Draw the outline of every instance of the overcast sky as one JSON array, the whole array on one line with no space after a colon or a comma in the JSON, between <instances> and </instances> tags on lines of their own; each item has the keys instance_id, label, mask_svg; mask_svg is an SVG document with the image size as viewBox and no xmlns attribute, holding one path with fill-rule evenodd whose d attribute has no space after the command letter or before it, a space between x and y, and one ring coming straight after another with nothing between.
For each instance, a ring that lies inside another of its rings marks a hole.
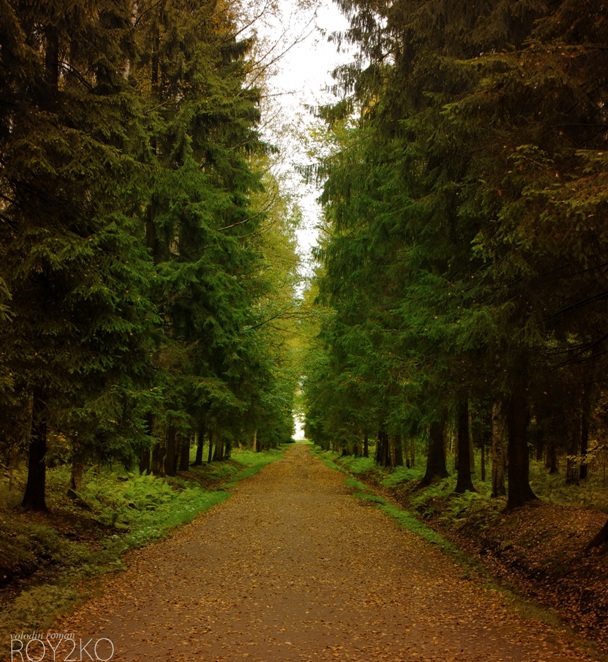
<instances>
[{"instance_id":1,"label":"overcast sky","mask_svg":"<svg viewBox=\"0 0 608 662\"><path fill-rule=\"evenodd\" d=\"M316 238L315 227L319 222L320 210L316 202L320 191L305 185L296 170L296 166L311 163L311 157L307 155L305 142L297 139L307 135L316 122L313 115L307 110L307 106L316 106L337 100L326 88L334 83L330 73L335 67L348 60L348 55L337 51L335 44L328 42L328 35L336 31L343 31L347 26L347 20L331 0L319 0L316 7L305 9L298 7L294 0L280 0L279 5L280 16L273 19L270 15L256 26L257 33L268 40L272 49L267 57L268 61L280 56L270 69L271 75L269 81L271 100L276 110L271 115L280 121L269 128L268 139L282 146L283 160L279 167L289 189L298 193L304 217L303 225L298 234L299 251L305 261Z\"/></svg>"}]
</instances>

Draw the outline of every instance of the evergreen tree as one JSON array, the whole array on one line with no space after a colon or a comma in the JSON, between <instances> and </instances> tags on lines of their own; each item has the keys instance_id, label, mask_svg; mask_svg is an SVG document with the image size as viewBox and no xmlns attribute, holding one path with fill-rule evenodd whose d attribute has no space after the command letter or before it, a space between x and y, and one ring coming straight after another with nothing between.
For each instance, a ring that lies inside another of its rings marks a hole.
<instances>
[{"instance_id":1,"label":"evergreen tree","mask_svg":"<svg viewBox=\"0 0 608 662\"><path fill-rule=\"evenodd\" d=\"M0 240L3 258L1 272L11 294L12 317L1 325L2 349L15 377L16 406L30 412L29 475L23 506L45 510L45 456L48 430L67 409L90 407L82 402L86 392L91 399L112 388L124 389L118 374L134 376L145 368L145 352L138 352L154 313L141 292L146 286L146 261L121 210L133 200L134 165L128 154L130 139L123 120L137 113L136 101L122 73L130 24L124 3L105 2L83 7L79 4L48 3L43 7L13 3L3 4L15 28L2 44L2 59L21 58L4 91L2 153L2 186L5 202Z\"/></svg>"}]
</instances>

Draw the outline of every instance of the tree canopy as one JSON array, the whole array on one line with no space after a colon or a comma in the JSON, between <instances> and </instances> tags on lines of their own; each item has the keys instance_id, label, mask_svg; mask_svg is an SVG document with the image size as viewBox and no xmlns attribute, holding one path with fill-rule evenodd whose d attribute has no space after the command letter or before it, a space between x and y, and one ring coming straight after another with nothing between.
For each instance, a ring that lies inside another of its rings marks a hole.
<instances>
[{"instance_id":1,"label":"tree canopy","mask_svg":"<svg viewBox=\"0 0 608 662\"><path fill-rule=\"evenodd\" d=\"M0 203L0 388L4 450L29 445L29 479L23 506L45 509L44 482L48 442L67 443L76 481L84 463L115 458L160 473L175 473L180 453L186 468L193 435L214 441L217 458L228 455L231 443L248 441L255 435L265 447L291 438L291 407L297 379L287 341L290 326L276 306L292 308L297 271L290 205L266 174L269 148L259 136L260 92L249 80L251 40L239 38L240 7L233 3L172 0L126 3L112 0L36 4L7 1L1 3Z\"/></svg>"},{"instance_id":2,"label":"tree canopy","mask_svg":"<svg viewBox=\"0 0 608 662\"><path fill-rule=\"evenodd\" d=\"M336 141L334 153L320 162L318 173L324 185L325 238L319 250L318 299L329 309L312 363L324 370L307 383L311 434L322 443L361 436L371 420L381 445L384 435L428 434L432 426L451 420L459 457L457 490L473 489L469 474L469 407L483 419L497 405L507 418L509 445L509 506L516 507L535 497L528 484L529 425L542 429L565 409L575 424L559 443L573 456L585 455L591 414L601 400L602 387L596 376L607 336L604 220L606 208L606 16L599 3L576 6L571 2L487 2L473 6L439 0L382 3L348 0L338 3L350 19L350 29L335 38L353 43L357 53L354 63L335 72L347 98L335 107L319 109ZM336 388L342 397L323 400L322 394ZM323 424L313 405L324 400ZM573 462L580 470L585 459Z\"/></svg>"}]
</instances>

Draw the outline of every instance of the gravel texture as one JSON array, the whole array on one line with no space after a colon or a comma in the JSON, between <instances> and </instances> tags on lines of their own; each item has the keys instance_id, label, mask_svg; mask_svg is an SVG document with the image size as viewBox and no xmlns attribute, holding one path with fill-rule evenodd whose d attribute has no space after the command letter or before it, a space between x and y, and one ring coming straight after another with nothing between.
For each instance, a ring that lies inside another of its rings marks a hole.
<instances>
[{"instance_id":1,"label":"gravel texture","mask_svg":"<svg viewBox=\"0 0 608 662\"><path fill-rule=\"evenodd\" d=\"M393 520L373 507L364 507L343 484L343 476L312 456L308 445L291 445L283 458L239 485L231 498L176 532L171 538L129 555L129 569L109 581L104 594L83 606L80 611L54 628L83 640L111 639L116 649L112 659L134 662L254 660L259 662L317 660L477 662L568 662L593 659L572 648L565 633L532 620L525 620L511 612L500 595L465 577L463 569L430 544L399 528ZM107 648L99 649L99 658L108 658Z\"/></svg>"}]
</instances>

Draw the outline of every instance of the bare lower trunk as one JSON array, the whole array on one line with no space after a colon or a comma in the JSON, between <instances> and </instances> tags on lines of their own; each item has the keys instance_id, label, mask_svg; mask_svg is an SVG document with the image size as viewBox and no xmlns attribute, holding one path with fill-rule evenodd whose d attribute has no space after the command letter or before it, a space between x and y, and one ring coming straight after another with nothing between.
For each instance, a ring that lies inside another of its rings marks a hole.
<instances>
[{"instance_id":1,"label":"bare lower trunk","mask_svg":"<svg viewBox=\"0 0 608 662\"><path fill-rule=\"evenodd\" d=\"M177 472L177 463L178 459L177 454L177 435L176 430L173 426L169 426L166 435L166 446L165 469L165 474L169 476L175 476Z\"/></svg>"},{"instance_id":2,"label":"bare lower trunk","mask_svg":"<svg viewBox=\"0 0 608 662\"><path fill-rule=\"evenodd\" d=\"M389 436L385 430L381 429L378 433L378 441L376 454L378 463L382 466L386 467L390 466L390 447Z\"/></svg>"},{"instance_id":3,"label":"bare lower trunk","mask_svg":"<svg viewBox=\"0 0 608 662\"><path fill-rule=\"evenodd\" d=\"M509 403L507 415L508 437L508 496L507 509L514 509L536 499L536 497L529 484L529 458L527 429L529 417L525 390L520 387L514 390Z\"/></svg>"},{"instance_id":4,"label":"bare lower trunk","mask_svg":"<svg viewBox=\"0 0 608 662\"><path fill-rule=\"evenodd\" d=\"M217 435L213 456L213 461L222 461L224 458L224 444L223 440L221 436Z\"/></svg>"},{"instance_id":5,"label":"bare lower trunk","mask_svg":"<svg viewBox=\"0 0 608 662\"><path fill-rule=\"evenodd\" d=\"M140 452L139 457L138 467L141 474L150 473L151 468L151 464L150 449L146 448Z\"/></svg>"},{"instance_id":6,"label":"bare lower trunk","mask_svg":"<svg viewBox=\"0 0 608 662\"><path fill-rule=\"evenodd\" d=\"M205 435L205 425L200 421L198 425L197 436L197 446L195 459L194 466L198 466L202 465L203 461L203 455Z\"/></svg>"},{"instance_id":7,"label":"bare lower trunk","mask_svg":"<svg viewBox=\"0 0 608 662\"><path fill-rule=\"evenodd\" d=\"M557 448L554 439L549 439L546 450L546 455L545 466L549 473L550 474L554 474L558 473L559 469L557 453Z\"/></svg>"},{"instance_id":8,"label":"bare lower trunk","mask_svg":"<svg viewBox=\"0 0 608 662\"><path fill-rule=\"evenodd\" d=\"M458 474L455 492L459 493L463 493L467 491L475 491L472 481L471 462L471 443L469 425L469 415L468 400L465 394L459 398L457 418L457 470Z\"/></svg>"},{"instance_id":9,"label":"bare lower trunk","mask_svg":"<svg viewBox=\"0 0 608 662\"><path fill-rule=\"evenodd\" d=\"M492 498L506 495L505 477L507 446L507 427L503 409L500 403L494 403L492 410L492 493Z\"/></svg>"},{"instance_id":10,"label":"bare lower trunk","mask_svg":"<svg viewBox=\"0 0 608 662\"><path fill-rule=\"evenodd\" d=\"M395 467L399 466L403 466L404 462L403 454L402 439L400 435L392 435L390 438L390 456L391 466Z\"/></svg>"},{"instance_id":11,"label":"bare lower trunk","mask_svg":"<svg viewBox=\"0 0 608 662\"><path fill-rule=\"evenodd\" d=\"M149 473L151 472L151 456L150 447L147 446L140 451L139 458L139 468L140 474ZM149 437L152 437L153 431L153 414L147 414L145 421L146 432Z\"/></svg>"},{"instance_id":12,"label":"bare lower trunk","mask_svg":"<svg viewBox=\"0 0 608 662\"><path fill-rule=\"evenodd\" d=\"M180 450L179 471L188 471L190 466L190 436L187 434L183 434L181 438Z\"/></svg>"},{"instance_id":13,"label":"bare lower trunk","mask_svg":"<svg viewBox=\"0 0 608 662\"><path fill-rule=\"evenodd\" d=\"M151 471L153 474L163 476L165 473L165 465L166 447L164 441L157 441L152 450Z\"/></svg>"},{"instance_id":14,"label":"bare lower trunk","mask_svg":"<svg viewBox=\"0 0 608 662\"><path fill-rule=\"evenodd\" d=\"M211 463L213 459L213 449L214 445L213 438L214 440L214 435L211 430L208 433L208 440L209 444L208 453L208 463Z\"/></svg>"},{"instance_id":15,"label":"bare lower trunk","mask_svg":"<svg viewBox=\"0 0 608 662\"><path fill-rule=\"evenodd\" d=\"M429 485L438 480L448 477L446 462L445 427L445 422L442 420L431 424L429 428L429 442L425 475L420 484L421 487Z\"/></svg>"},{"instance_id":16,"label":"bare lower trunk","mask_svg":"<svg viewBox=\"0 0 608 662\"><path fill-rule=\"evenodd\" d=\"M31 431L30 433L28 463L28 474L25 492L21 505L28 510L37 511L46 511L46 469L45 458L47 450L47 427L45 399L41 393L35 393L33 398Z\"/></svg>"}]
</instances>

